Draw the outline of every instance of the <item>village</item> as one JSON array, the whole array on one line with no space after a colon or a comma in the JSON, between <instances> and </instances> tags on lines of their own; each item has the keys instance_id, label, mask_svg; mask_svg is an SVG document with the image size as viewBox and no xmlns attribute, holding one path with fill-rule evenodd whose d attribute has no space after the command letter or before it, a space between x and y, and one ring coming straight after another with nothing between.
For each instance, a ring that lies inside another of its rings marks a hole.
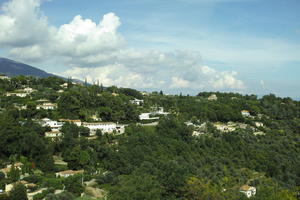
<instances>
[{"instance_id":1,"label":"village","mask_svg":"<svg viewBox=\"0 0 300 200\"><path fill-rule=\"evenodd\" d=\"M67 123L78 127L82 127L88 129L88 135L79 135L79 138L83 137L89 140L97 140L100 134L106 134L116 136L126 133L126 127L130 125L130 122L124 123L120 123L117 121L103 121L98 112L94 112L88 116L88 120L65 118L52 118L45 116L42 118L32 118L34 122L47 129L43 136L51 141L55 143L61 141L64 136L62 129ZM246 122L236 122L232 121L224 122L219 121L215 122L195 120L190 120L185 122L186 126L192 128L192 134L195 138L211 134L216 131L222 134L228 134L245 130L256 136L262 136L266 134L264 130L268 129L261 120L264 116L260 114L253 116L249 110L241 110L240 115L244 118ZM29 200L35 200L34 196L43 195L50 189L36 184L25 179L33 173L42 174L42 172L36 169L32 169L28 170L26 163L18 162L7 163L6 167L0 170L7 178L14 173L18 174L18 180L12 183L5 184L4 189L0 189L0 194L9 194L13 188L18 183L23 184L27 190L27 195ZM158 126L160 119L177 114L170 110L166 111L164 107L153 104L144 109L145 99L131 98L128 102L138 110L138 119L134 123L139 126L150 127ZM53 155L55 165L63 166L64 170L58 171L51 175L53 179L59 180L74 176L79 176L101 174L107 173L107 171L96 170L87 172L83 169L73 170L68 168L68 162L64 161L60 155ZM89 194L95 198L104 198L107 194L106 190L98 189L94 179L87 181L82 180L81 184L85 189L81 195ZM22 85L22 89L6 92L3 95L9 98L32 98L38 90L33 88L28 85ZM34 109L41 111L52 112L58 110L58 102L42 97L35 100ZM256 195L256 187L247 184L241 185L239 191L249 198ZM61 95L69 89L71 83L63 82L56 91L59 99ZM12 106L20 111L26 111L29 104L13 103ZM218 97L215 93L206 98L202 98L201 101L218 102ZM53 191L54 194L59 194L64 191L64 187ZM119 94L114 91L109 94L114 98L118 98ZM148 92L139 92L143 96L151 96ZM0 76L1 80L11 80L6 76ZM77 83L73 82L72 85L77 85L82 88L82 83ZM103 94L99 94L96 95L100 98ZM118 143L116 140L114 144ZM231 98L234 100L237 98Z\"/></svg>"}]
</instances>

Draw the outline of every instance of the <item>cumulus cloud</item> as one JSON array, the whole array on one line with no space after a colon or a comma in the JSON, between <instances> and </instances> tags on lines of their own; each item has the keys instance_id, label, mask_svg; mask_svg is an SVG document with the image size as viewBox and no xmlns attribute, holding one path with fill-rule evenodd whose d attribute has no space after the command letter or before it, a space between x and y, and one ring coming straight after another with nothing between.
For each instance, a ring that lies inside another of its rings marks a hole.
<instances>
[{"instance_id":1,"label":"cumulus cloud","mask_svg":"<svg viewBox=\"0 0 300 200\"><path fill-rule=\"evenodd\" d=\"M189 87L189 81L183 79L179 77L172 77L172 82L170 87L173 88L185 88Z\"/></svg>"},{"instance_id":2,"label":"cumulus cloud","mask_svg":"<svg viewBox=\"0 0 300 200\"><path fill-rule=\"evenodd\" d=\"M0 15L0 44L10 47L25 47L29 46L33 44L42 43L46 42L53 33L54 28L48 25L47 18L39 11L40 1L38 0L12 0L2 5L1 10L4 14Z\"/></svg>"},{"instance_id":3,"label":"cumulus cloud","mask_svg":"<svg viewBox=\"0 0 300 200\"><path fill-rule=\"evenodd\" d=\"M69 23L56 27L49 25L47 18L40 10L41 0L12 0L3 4L1 8L0 21L0 45L4 45L10 49L10 56L23 61L48 61L53 59L71 67L60 75L81 79L87 78L91 82L98 80L105 85L115 85L124 87L141 88L182 89L182 88L205 89L244 89L245 87L243 82L237 78L237 72L233 71L219 71L207 66L201 66L201 57L198 51L180 51L164 52L156 50L143 50L131 48L126 45L126 40L119 34L118 29L121 24L120 18L113 13L106 13L98 23L90 19L86 19L79 15L75 16Z\"/></svg>"}]
</instances>

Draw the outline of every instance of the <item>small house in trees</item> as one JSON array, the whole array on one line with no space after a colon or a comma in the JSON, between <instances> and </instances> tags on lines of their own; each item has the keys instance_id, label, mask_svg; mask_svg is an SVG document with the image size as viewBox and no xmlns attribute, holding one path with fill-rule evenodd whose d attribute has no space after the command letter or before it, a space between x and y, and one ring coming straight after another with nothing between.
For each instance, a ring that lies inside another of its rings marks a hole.
<instances>
[{"instance_id":1,"label":"small house in trees","mask_svg":"<svg viewBox=\"0 0 300 200\"><path fill-rule=\"evenodd\" d=\"M5 177L7 177L7 175L11 170L14 166L15 169L17 169L21 171L22 169L23 163L19 162L16 163L7 165L6 168L1 169L0 171L5 174Z\"/></svg>"},{"instance_id":2,"label":"small house in trees","mask_svg":"<svg viewBox=\"0 0 300 200\"><path fill-rule=\"evenodd\" d=\"M134 100L130 100L131 103L136 105L140 105L139 106L143 104L144 102L144 100L136 99L132 99Z\"/></svg>"},{"instance_id":3,"label":"small house in trees","mask_svg":"<svg viewBox=\"0 0 300 200\"><path fill-rule=\"evenodd\" d=\"M246 117L250 117L251 116L249 111L247 110L242 110L241 112L242 116Z\"/></svg>"},{"instance_id":4,"label":"small house in trees","mask_svg":"<svg viewBox=\"0 0 300 200\"><path fill-rule=\"evenodd\" d=\"M214 94L210 95L207 99L210 101L215 101L219 98L215 95L217 94Z\"/></svg>"},{"instance_id":5,"label":"small house in trees","mask_svg":"<svg viewBox=\"0 0 300 200\"><path fill-rule=\"evenodd\" d=\"M252 186L246 185L244 185L240 187L240 192L244 193L248 198L249 198L255 195L256 193L256 188Z\"/></svg>"},{"instance_id":6,"label":"small house in trees","mask_svg":"<svg viewBox=\"0 0 300 200\"><path fill-rule=\"evenodd\" d=\"M42 103L44 104L40 104L36 106L36 109L40 110L39 109L49 110L53 110L57 108L57 104L53 103Z\"/></svg>"},{"instance_id":7,"label":"small house in trees","mask_svg":"<svg viewBox=\"0 0 300 200\"><path fill-rule=\"evenodd\" d=\"M84 172L84 170L80 170L76 171L72 170L65 170L67 171L62 171L55 173L56 175L56 177L62 177L66 178L70 176L72 176L78 174L83 174Z\"/></svg>"}]
</instances>

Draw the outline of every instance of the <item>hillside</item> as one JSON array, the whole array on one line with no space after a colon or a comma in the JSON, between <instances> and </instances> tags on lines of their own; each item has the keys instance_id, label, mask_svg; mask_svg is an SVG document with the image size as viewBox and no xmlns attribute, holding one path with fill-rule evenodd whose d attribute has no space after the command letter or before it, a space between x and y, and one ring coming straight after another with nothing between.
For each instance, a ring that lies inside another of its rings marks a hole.
<instances>
[{"instance_id":1,"label":"hillside","mask_svg":"<svg viewBox=\"0 0 300 200\"><path fill-rule=\"evenodd\" d=\"M86 85L54 77L41 78L17 77L0 79L0 188L5 193L0 193L0 199L14 200L8 196L20 195L21 186L15 185L19 181L27 187L27 196L37 200L63 199L76 200L83 194L94 198L112 200L196 200L201 199L224 200L247 200L251 195L251 200L299 200L300 172L300 102L287 98L281 98L271 94L259 98L255 95L244 95L235 93L201 92L196 96L166 95L157 92L147 93L128 88L106 87L99 85ZM26 190L23 197L17 199L26 199Z\"/></svg>"},{"instance_id":2,"label":"hillside","mask_svg":"<svg viewBox=\"0 0 300 200\"><path fill-rule=\"evenodd\" d=\"M9 76L13 76L22 75L28 76L45 77L53 76L55 75L46 72L35 67L22 63L12 60L5 58L1 58L0 56L0 74L4 74Z\"/></svg>"}]
</instances>

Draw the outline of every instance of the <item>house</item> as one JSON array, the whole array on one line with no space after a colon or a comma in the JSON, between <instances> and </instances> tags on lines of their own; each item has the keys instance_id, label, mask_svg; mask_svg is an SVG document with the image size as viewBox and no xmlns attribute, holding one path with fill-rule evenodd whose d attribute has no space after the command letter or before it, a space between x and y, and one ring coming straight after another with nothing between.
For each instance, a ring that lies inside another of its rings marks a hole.
<instances>
[{"instance_id":1,"label":"house","mask_svg":"<svg viewBox=\"0 0 300 200\"><path fill-rule=\"evenodd\" d=\"M29 94L33 92L38 91L34 89L29 87L27 87L25 88L21 91L25 91L24 92Z\"/></svg>"},{"instance_id":2,"label":"house","mask_svg":"<svg viewBox=\"0 0 300 200\"><path fill-rule=\"evenodd\" d=\"M255 195L256 193L256 188L248 185L244 185L240 187L240 192L244 193L244 194L249 198Z\"/></svg>"},{"instance_id":3,"label":"house","mask_svg":"<svg viewBox=\"0 0 300 200\"><path fill-rule=\"evenodd\" d=\"M143 104L144 102L144 100L134 99L135 100L130 100L130 101L132 104L139 105L139 106Z\"/></svg>"},{"instance_id":4,"label":"house","mask_svg":"<svg viewBox=\"0 0 300 200\"><path fill-rule=\"evenodd\" d=\"M64 83L59 86L63 88L68 88L68 83Z\"/></svg>"},{"instance_id":5,"label":"house","mask_svg":"<svg viewBox=\"0 0 300 200\"><path fill-rule=\"evenodd\" d=\"M78 126L81 126L82 124L81 120L77 120L65 119L59 119L60 122L64 122L73 123Z\"/></svg>"},{"instance_id":6,"label":"house","mask_svg":"<svg viewBox=\"0 0 300 200\"><path fill-rule=\"evenodd\" d=\"M94 121L102 121L102 119L96 116L98 115L95 114L89 117Z\"/></svg>"},{"instance_id":7,"label":"house","mask_svg":"<svg viewBox=\"0 0 300 200\"><path fill-rule=\"evenodd\" d=\"M62 136L62 133L58 130L52 130L48 132L45 132L45 137L55 139L53 138L58 138Z\"/></svg>"},{"instance_id":8,"label":"house","mask_svg":"<svg viewBox=\"0 0 300 200\"><path fill-rule=\"evenodd\" d=\"M142 120L156 120L160 118L158 117L151 117L149 116L153 114L151 113L142 113L139 115L139 119Z\"/></svg>"},{"instance_id":9,"label":"house","mask_svg":"<svg viewBox=\"0 0 300 200\"><path fill-rule=\"evenodd\" d=\"M119 94L113 92L112 95L112 96L117 97L115 96L119 96Z\"/></svg>"},{"instance_id":10,"label":"house","mask_svg":"<svg viewBox=\"0 0 300 200\"><path fill-rule=\"evenodd\" d=\"M255 122L255 126L258 127L263 127L265 125L261 122Z\"/></svg>"},{"instance_id":11,"label":"house","mask_svg":"<svg viewBox=\"0 0 300 200\"><path fill-rule=\"evenodd\" d=\"M97 130L101 130L104 133L112 133L113 131L117 131L117 124L112 122L94 122L92 123L84 122L83 121L82 126L86 127L90 129L90 136L95 135Z\"/></svg>"},{"instance_id":12,"label":"house","mask_svg":"<svg viewBox=\"0 0 300 200\"><path fill-rule=\"evenodd\" d=\"M8 80L11 79L7 76L3 74L0 74L0 79L3 80Z\"/></svg>"},{"instance_id":13,"label":"house","mask_svg":"<svg viewBox=\"0 0 300 200\"><path fill-rule=\"evenodd\" d=\"M251 116L249 111L247 110L242 110L241 112L242 116L246 117L250 117Z\"/></svg>"},{"instance_id":14,"label":"house","mask_svg":"<svg viewBox=\"0 0 300 200\"><path fill-rule=\"evenodd\" d=\"M217 94L214 94L210 95L207 99L210 101L214 101L218 99L219 98L215 95Z\"/></svg>"},{"instance_id":15,"label":"house","mask_svg":"<svg viewBox=\"0 0 300 200\"><path fill-rule=\"evenodd\" d=\"M36 106L36 109L40 110L39 109L49 110L53 110L57 108L57 104L53 103L42 103L44 104L40 104Z\"/></svg>"},{"instance_id":16,"label":"house","mask_svg":"<svg viewBox=\"0 0 300 200\"><path fill-rule=\"evenodd\" d=\"M215 123L213 124L217 130L221 131L222 132L232 132L236 130L235 124L230 124L232 123L225 124L217 122L218 123Z\"/></svg>"},{"instance_id":17,"label":"house","mask_svg":"<svg viewBox=\"0 0 300 200\"><path fill-rule=\"evenodd\" d=\"M16 184L23 184L26 188L26 184L28 184L28 182L23 180L21 181L19 181L14 183L6 184L5 187L5 192L8 193L11 191Z\"/></svg>"},{"instance_id":18,"label":"house","mask_svg":"<svg viewBox=\"0 0 300 200\"><path fill-rule=\"evenodd\" d=\"M50 130L60 130L63 125L63 124L64 123L60 122L46 118L45 118L41 120L40 123L43 127L48 126L52 129Z\"/></svg>"},{"instance_id":19,"label":"house","mask_svg":"<svg viewBox=\"0 0 300 200\"><path fill-rule=\"evenodd\" d=\"M28 93L20 92L8 92L4 95L7 96L16 96L24 98L25 97L29 95Z\"/></svg>"},{"instance_id":20,"label":"house","mask_svg":"<svg viewBox=\"0 0 300 200\"><path fill-rule=\"evenodd\" d=\"M19 162L16 163L7 165L6 168L1 169L0 171L5 174L5 177L7 177L7 175L11 170L13 167L21 171L22 169L23 163Z\"/></svg>"},{"instance_id":21,"label":"house","mask_svg":"<svg viewBox=\"0 0 300 200\"><path fill-rule=\"evenodd\" d=\"M57 178L61 177L68 178L66 177L72 176L78 174L83 174L84 172L84 170L80 170L76 171L72 170L65 170L67 171L62 171L55 173L55 174Z\"/></svg>"}]
</instances>

